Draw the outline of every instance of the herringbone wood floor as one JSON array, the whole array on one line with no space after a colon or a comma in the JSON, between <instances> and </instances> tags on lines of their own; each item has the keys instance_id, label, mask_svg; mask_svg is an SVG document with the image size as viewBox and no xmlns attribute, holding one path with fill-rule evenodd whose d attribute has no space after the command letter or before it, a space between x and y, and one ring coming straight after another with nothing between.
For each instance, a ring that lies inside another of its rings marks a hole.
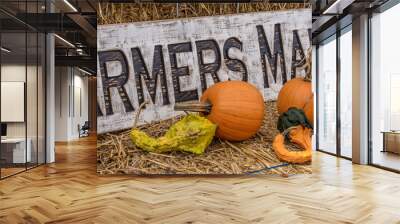
<instances>
[{"instance_id":1,"label":"herringbone wood floor","mask_svg":"<svg viewBox=\"0 0 400 224\"><path fill-rule=\"evenodd\" d=\"M0 181L0 223L174 223L324 223L400 223L400 175L366 166L353 165L348 161L320 153L314 155L314 174L308 176L300 175L287 178L266 176L227 178L194 177L190 178L141 178L124 176L112 177L100 177L96 175L96 150L94 137L70 144L58 144L57 149L57 163L43 166L19 175Z\"/></svg>"}]
</instances>

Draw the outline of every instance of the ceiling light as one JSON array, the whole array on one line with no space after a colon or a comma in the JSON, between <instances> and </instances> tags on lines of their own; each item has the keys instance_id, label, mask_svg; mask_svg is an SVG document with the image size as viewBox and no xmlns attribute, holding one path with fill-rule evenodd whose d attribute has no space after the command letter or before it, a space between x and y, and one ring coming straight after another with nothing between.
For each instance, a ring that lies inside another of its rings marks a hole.
<instances>
[{"instance_id":1,"label":"ceiling light","mask_svg":"<svg viewBox=\"0 0 400 224\"><path fill-rule=\"evenodd\" d=\"M75 48L75 45L65 39L60 36L56 34L53 35L68 45L73 48Z\"/></svg>"},{"instance_id":2,"label":"ceiling light","mask_svg":"<svg viewBox=\"0 0 400 224\"><path fill-rule=\"evenodd\" d=\"M0 47L1 51L3 51L7 53L10 53L12 51L4 47L1 47L1 49Z\"/></svg>"},{"instance_id":3,"label":"ceiling light","mask_svg":"<svg viewBox=\"0 0 400 224\"><path fill-rule=\"evenodd\" d=\"M79 70L84 73L91 76L92 74L93 76L93 74L85 70L78 67L78 71Z\"/></svg>"},{"instance_id":4,"label":"ceiling light","mask_svg":"<svg viewBox=\"0 0 400 224\"><path fill-rule=\"evenodd\" d=\"M79 48L77 48L76 51L78 54L79 55L83 55L83 49Z\"/></svg>"},{"instance_id":5,"label":"ceiling light","mask_svg":"<svg viewBox=\"0 0 400 224\"><path fill-rule=\"evenodd\" d=\"M68 5L74 12L78 12L78 11L68 0L64 0L64 3Z\"/></svg>"}]
</instances>

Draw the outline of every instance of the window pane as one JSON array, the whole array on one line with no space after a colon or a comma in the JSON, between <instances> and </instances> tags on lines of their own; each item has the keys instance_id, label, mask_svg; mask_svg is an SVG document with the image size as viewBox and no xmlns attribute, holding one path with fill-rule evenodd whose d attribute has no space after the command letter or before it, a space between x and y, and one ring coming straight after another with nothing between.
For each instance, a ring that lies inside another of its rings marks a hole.
<instances>
[{"instance_id":1,"label":"window pane","mask_svg":"<svg viewBox=\"0 0 400 224\"><path fill-rule=\"evenodd\" d=\"M319 67L318 76L318 124L319 129L318 134L318 143L319 149L327 152L336 153L336 42L334 37L332 40L324 44L319 46L318 51L318 63Z\"/></svg>"},{"instance_id":2,"label":"window pane","mask_svg":"<svg viewBox=\"0 0 400 224\"><path fill-rule=\"evenodd\" d=\"M38 61L37 52L37 33L33 32L28 32L27 34L28 42L28 51L27 74L27 97L26 101L27 105L27 138L30 145L30 159L27 164L28 168L33 167L37 165L37 71L37 59Z\"/></svg>"},{"instance_id":3,"label":"window pane","mask_svg":"<svg viewBox=\"0 0 400 224\"><path fill-rule=\"evenodd\" d=\"M393 169L400 170L400 113L399 109L400 81L400 72L398 52L400 52L400 34L396 28L400 19L400 3L392 8L380 14L374 15L371 21L372 31L372 52L371 57L372 61L371 94L371 119L372 123L371 127L372 141L372 163ZM382 132L386 132L385 136Z\"/></svg>"},{"instance_id":4,"label":"window pane","mask_svg":"<svg viewBox=\"0 0 400 224\"><path fill-rule=\"evenodd\" d=\"M341 155L347 157L352 158L352 34L351 30L341 35L340 40L340 104L340 109L341 131L341 145L340 149L341 151Z\"/></svg>"}]
</instances>

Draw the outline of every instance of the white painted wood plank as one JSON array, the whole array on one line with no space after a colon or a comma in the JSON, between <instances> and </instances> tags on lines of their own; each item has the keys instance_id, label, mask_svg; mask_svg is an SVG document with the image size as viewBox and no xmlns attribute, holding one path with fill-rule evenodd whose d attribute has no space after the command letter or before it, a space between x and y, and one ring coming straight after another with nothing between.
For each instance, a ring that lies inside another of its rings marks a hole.
<instances>
[{"instance_id":1,"label":"white painted wood plank","mask_svg":"<svg viewBox=\"0 0 400 224\"><path fill-rule=\"evenodd\" d=\"M221 66L217 73L218 78L222 81L229 79L242 79L242 74L228 68L223 57L223 48L228 38L234 37L242 42L242 50L231 48L227 54L232 58L241 60L246 66L248 77L248 82L254 84L260 91L266 100L275 100L282 85L282 70L286 71L287 80L290 80L292 61L293 31L297 30L304 53L311 46L309 32L311 28L311 9L305 9L295 10L251 13L218 16L142 22L98 26L98 52L106 52L116 50L122 51L125 57L129 76L127 81L123 86L134 110L127 113L118 91L115 87L110 88L110 96L112 108L112 114L106 114L105 100L101 70L102 64L98 63L98 103L103 116L98 116L98 133L103 133L131 128L135 111L138 107L140 103L138 99L138 88L136 84L134 65L132 49L139 48L148 71L152 75L154 50L156 45L161 45L166 75L166 85L170 104L162 105L163 100L161 92L161 84L158 82L155 100L142 113L140 117L140 123L170 118L178 114L172 110L176 97L174 93L173 78L168 45L189 42L192 49L189 53L177 54L177 66L188 66L190 76L180 78L181 83L180 90L196 90L199 97L202 91L199 68L199 60L196 41L207 40L215 40L218 44L221 61ZM272 82L273 78L269 63L266 61L269 85L266 89L257 27L262 26L271 51L274 51L274 33L276 24L280 24L283 50L284 52L285 68L278 68L276 83ZM117 76L122 72L121 64L117 62L107 62L106 70L109 76ZM215 61L215 52L203 51L204 63ZM146 85L142 80L145 99L150 100L151 98ZM213 84L211 76L207 74L206 78L208 87ZM299 70L297 75L304 75L304 71Z\"/></svg>"}]
</instances>

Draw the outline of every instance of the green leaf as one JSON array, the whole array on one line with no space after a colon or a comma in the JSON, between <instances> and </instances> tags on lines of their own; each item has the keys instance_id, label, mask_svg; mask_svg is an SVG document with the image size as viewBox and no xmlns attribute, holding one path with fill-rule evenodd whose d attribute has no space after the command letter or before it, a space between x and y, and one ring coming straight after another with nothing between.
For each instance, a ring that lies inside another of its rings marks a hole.
<instances>
[{"instance_id":1,"label":"green leaf","mask_svg":"<svg viewBox=\"0 0 400 224\"><path fill-rule=\"evenodd\" d=\"M288 111L279 116L277 127L280 132L282 132L287 129L293 126L296 126L301 125L308 128L312 128L312 125L308 120L304 112L304 111L294 107L290 107Z\"/></svg>"}]
</instances>

